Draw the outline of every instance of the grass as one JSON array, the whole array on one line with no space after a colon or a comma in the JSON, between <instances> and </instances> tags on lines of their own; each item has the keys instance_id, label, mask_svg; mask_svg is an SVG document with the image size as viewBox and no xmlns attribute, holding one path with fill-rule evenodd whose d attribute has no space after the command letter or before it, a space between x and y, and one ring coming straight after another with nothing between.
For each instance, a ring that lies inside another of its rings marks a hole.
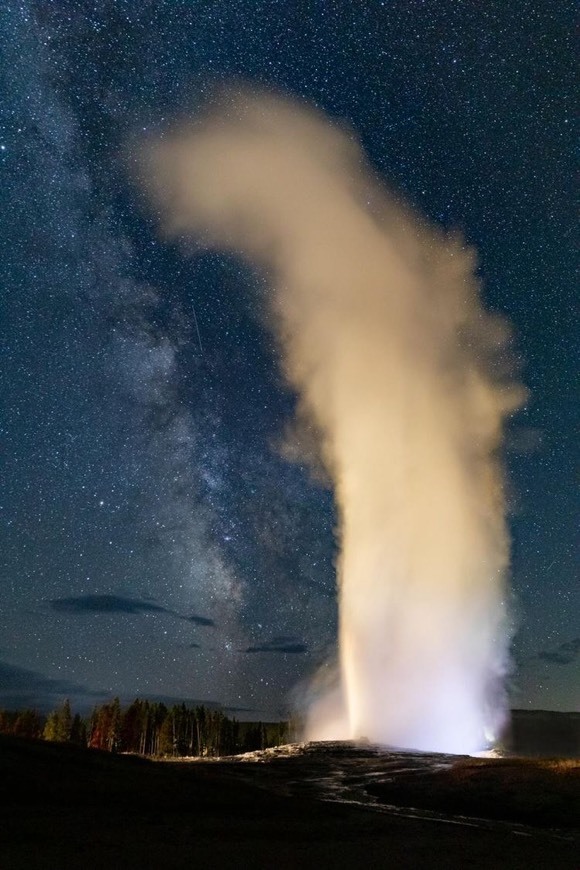
<instances>
[{"instance_id":1,"label":"grass","mask_svg":"<svg viewBox=\"0 0 580 870\"><path fill-rule=\"evenodd\" d=\"M474 758L461 760L448 769L410 777L400 776L394 782L371 784L367 790L382 802L401 803L417 807L439 810L456 814L511 821L543 827L568 828L580 828L580 761L571 759L543 759L509 758L497 759Z\"/></svg>"},{"instance_id":2,"label":"grass","mask_svg":"<svg viewBox=\"0 0 580 870\"><path fill-rule=\"evenodd\" d=\"M548 866L551 870L578 870L578 841L572 830L563 837L540 831L529 837L514 836L509 826L463 826L442 824L345 805L324 803L307 796L283 796L275 786L301 776L295 765L167 764L72 747L0 737L0 805L2 809L0 868L10 870L46 870L56 868L93 870L162 868L166 870L186 870L199 866L259 870L402 868L433 870L508 868L514 870ZM449 771L424 777L418 791L397 782L394 802L402 806L431 806L434 810L480 815L507 817L505 807L514 808L514 816L562 827L572 823L574 802L578 803L578 765L560 761L538 762L473 759L460 761Z\"/></svg>"}]
</instances>

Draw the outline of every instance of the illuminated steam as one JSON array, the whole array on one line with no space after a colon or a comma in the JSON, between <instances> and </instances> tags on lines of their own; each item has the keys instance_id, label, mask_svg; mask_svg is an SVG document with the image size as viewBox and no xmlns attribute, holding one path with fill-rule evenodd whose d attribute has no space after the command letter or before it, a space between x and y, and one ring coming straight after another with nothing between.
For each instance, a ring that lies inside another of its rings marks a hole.
<instances>
[{"instance_id":1,"label":"illuminated steam","mask_svg":"<svg viewBox=\"0 0 580 870\"><path fill-rule=\"evenodd\" d=\"M501 380L500 353L507 339L506 325L482 310L471 254L458 239L450 240L397 204L373 177L352 135L310 110L271 96L246 93L227 99L195 124L180 128L149 151L143 163L150 193L162 211L170 235L188 234L209 245L239 252L271 277L271 320L283 351L284 375L300 396L301 411L320 432L320 454L333 480L340 518L339 603L339 683L311 706L308 728L311 739L360 737L401 746L458 752L480 749L504 718L502 679L506 668L508 639L504 577L508 556L501 477L496 458L503 416L518 406L522 391Z\"/></svg>"}]
</instances>

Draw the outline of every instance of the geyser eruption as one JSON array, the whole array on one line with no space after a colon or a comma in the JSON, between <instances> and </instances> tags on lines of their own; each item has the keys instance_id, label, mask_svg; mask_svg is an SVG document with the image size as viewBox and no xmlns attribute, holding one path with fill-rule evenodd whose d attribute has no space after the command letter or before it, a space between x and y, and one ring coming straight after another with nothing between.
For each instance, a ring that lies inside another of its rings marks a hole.
<instances>
[{"instance_id":1,"label":"geyser eruption","mask_svg":"<svg viewBox=\"0 0 580 870\"><path fill-rule=\"evenodd\" d=\"M272 278L269 299L272 327L280 339L285 377L300 396L301 410L320 433L320 454L333 481L340 516L338 581L340 685L312 706L308 727L310 739L359 737L410 748L458 752L479 750L496 731L504 716L503 677L507 662L508 638L504 578L508 554L501 476L497 458L503 416L518 405L522 390L506 382L499 355L509 336L504 323L484 311L479 298L472 255L458 239L448 239L403 208L374 179L351 135L312 111L272 96L237 92L193 124L179 128L148 149L143 161L148 189L162 211L170 235L187 234L208 245L238 252Z\"/></svg>"}]
</instances>

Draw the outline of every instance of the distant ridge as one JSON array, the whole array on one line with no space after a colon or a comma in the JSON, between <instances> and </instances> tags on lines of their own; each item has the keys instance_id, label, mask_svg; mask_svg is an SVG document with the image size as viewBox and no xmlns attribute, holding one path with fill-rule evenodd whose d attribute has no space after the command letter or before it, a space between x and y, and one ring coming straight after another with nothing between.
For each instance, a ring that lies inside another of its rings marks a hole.
<instances>
[{"instance_id":1,"label":"distant ridge","mask_svg":"<svg viewBox=\"0 0 580 870\"><path fill-rule=\"evenodd\" d=\"M511 721L503 741L506 748L513 753L537 757L556 756L570 758L580 758L580 712L561 712L545 710L531 710L513 709L511 713Z\"/></svg>"}]
</instances>

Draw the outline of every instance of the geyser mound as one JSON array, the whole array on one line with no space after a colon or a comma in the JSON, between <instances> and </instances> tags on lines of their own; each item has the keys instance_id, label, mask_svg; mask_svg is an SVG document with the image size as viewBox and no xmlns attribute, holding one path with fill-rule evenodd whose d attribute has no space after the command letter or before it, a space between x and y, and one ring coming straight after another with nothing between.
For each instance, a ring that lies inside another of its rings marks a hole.
<instances>
[{"instance_id":1,"label":"geyser mound","mask_svg":"<svg viewBox=\"0 0 580 870\"><path fill-rule=\"evenodd\" d=\"M300 396L301 410L320 434L320 454L333 481L340 515L339 610L339 682L309 710L308 739L367 738L374 742L429 750L467 752L479 749L495 734L504 717L503 679L508 657L505 575L508 553L501 474L497 459L503 416L518 406L522 390L498 376L506 370L497 362L510 334L503 322L483 310L474 273L474 258L459 239L449 239L396 203L371 174L352 136L311 110L269 95L238 92L192 125L183 126L146 151L143 162L148 190L161 209L170 235L189 234L208 245L238 252L271 276L270 314L282 350L285 377Z\"/></svg>"}]
</instances>

